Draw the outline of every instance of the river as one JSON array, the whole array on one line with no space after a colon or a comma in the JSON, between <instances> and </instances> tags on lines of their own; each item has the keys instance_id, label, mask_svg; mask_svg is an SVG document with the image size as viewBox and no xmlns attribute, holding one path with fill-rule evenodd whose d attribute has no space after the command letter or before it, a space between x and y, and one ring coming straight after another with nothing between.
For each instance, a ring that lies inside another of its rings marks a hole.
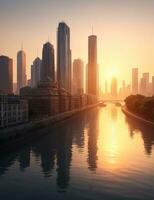
<instances>
[{"instance_id":1,"label":"river","mask_svg":"<svg viewBox=\"0 0 154 200\"><path fill-rule=\"evenodd\" d=\"M113 104L109 104L104 108L95 108L78 115L66 121L61 123L56 127L47 127L39 131L44 132L43 136L34 139L33 141L28 142L6 154L0 155L0 199L5 200L30 200L34 199L55 200L64 200L68 199L79 200L103 200L150 200L154 199L154 128L146 127L140 123L126 117L122 112L120 107L117 107Z\"/></svg>"}]
</instances>

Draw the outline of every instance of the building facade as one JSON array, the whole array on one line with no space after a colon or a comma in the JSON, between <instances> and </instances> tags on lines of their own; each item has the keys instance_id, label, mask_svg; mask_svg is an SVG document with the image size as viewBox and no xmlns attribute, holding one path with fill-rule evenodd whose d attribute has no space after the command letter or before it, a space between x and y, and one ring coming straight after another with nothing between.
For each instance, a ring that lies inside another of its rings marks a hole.
<instances>
[{"instance_id":1,"label":"building facade","mask_svg":"<svg viewBox=\"0 0 154 200\"><path fill-rule=\"evenodd\" d=\"M66 23L62 22L60 24L59 22L57 37L57 78L58 86L59 88L63 88L67 91L71 93L71 57L70 40L70 29L67 25Z\"/></svg>"},{"instance_id":2,"label":"building facade","mask_svg":"<svg viewBox=\"0 0 154 200\"><path fill-rule=\"evenodd\" d=\"M28 122L28 102L25 100L21 100L19 96L11 95L0 94L0 128L4 128L12 125L16 125L22 123Z\"/></svg>"},{"instance_id":3,"label":"building facade","mask_svg":"<svg viewBox=\"0 0 154 200\"><path fill-rule=\"evenodd\" d=\"M19 95L19 90L23 87L25 87L27 83L26 68L26 53L22 50L18 52L17 55L17 91Z\"/></svg>"},{"instance_id":4,"label":"building facade","mask_svg":"<svg viewBox=\"0 0 154 200\"><path fill-rule=\"evenodd\" d=\"M51 81L55 82L55 63L54 52L54 48L52 44L48 42L43 45L42 60L41 71L40 80L43 81Z\"/></svg>"},{"instance_id":5,"label":"building facade","mask_svg":"<svg viewBox=\"0 0 154 200\"><path fill-rule=\"evenodd\" d=\"M2 91L4 93L9 94L13 93L13 60L8 57L4 56L0 56L0 91Z\"/></svg>"},{"instance_id":6,"label":"building facade","mask_svg":"<svg viewBox=\"0 0 154 200\"><path fill-rule=\"evenodd\" d=\"M36 87L37 85L40 81L41 77L40 78L41 74L41 68L42 62L40 58L38 56L34 61L32 66L31 67L31 87Z\"/></svg>"},{"instance_id":7,"label":"building facade","mask_svg":"<svg viewBox=\"0 0 154 200\"><path fill-rule=\"evenodd\" d=\"M98 88L98 71L97 67L98 69L97 60L97 36L93 35L92 35L88 37L88 94L97 96Z\"/></svg>"},{"instance_id":8,"label":"building facade","mask_svg":"<svg viewBox=\"0 0 154 200\"><path fill-rule=\"evenodd\" d=\"M136 95L136 93L137 95L139 91L138 90L138 68L133 68L132 71L132 94Z\"/></svg>"},{"instance_id":9,"label":"building facade","mask_svg":"<svg viewBox=\"0 0 154 200\"><path fill-rule=\"evenodd\" d=\"M84 64L82 60L80 59L75 59L73 63L73 94L78 95L76 94L80 95L84 93Z\"/></svg>"}]
</instances>

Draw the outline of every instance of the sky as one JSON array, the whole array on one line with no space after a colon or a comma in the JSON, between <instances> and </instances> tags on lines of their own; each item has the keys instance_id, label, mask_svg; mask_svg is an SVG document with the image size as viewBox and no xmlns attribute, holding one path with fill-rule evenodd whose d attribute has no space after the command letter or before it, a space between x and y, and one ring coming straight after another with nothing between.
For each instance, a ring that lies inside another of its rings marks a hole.
<instances>
[{"instance_id":1,"label":"sky","mask_svg":"<svg viewBox=\"0 0 154 200\"><path fill-rule=\"evenodd\" d=\"M16 57L17 51L21 49L21 44L23 41L23 47L27 57L27 73L30 78L30 67L37 54L42 58L42 50L43 44L49 40L54 46L56 55L56 40L58 23L64 21L68 24L71 30L71 39L72 59L82 58L86 66L88 51L88 37L92 32L92 25L93 27L93 33L97 35L98 39L98 58L99 70L100 84L102 87L106 79L110 79L112 75L117 75L120 84L122 80L126 80L127 84L130 80L131 76L131 70L134 66L139 68L140 74L144 72L149 72L154 76L154 0L0 0L0 54L6 55L14 59L14 81L16 81Z\"/></svg>"}]
</instances>

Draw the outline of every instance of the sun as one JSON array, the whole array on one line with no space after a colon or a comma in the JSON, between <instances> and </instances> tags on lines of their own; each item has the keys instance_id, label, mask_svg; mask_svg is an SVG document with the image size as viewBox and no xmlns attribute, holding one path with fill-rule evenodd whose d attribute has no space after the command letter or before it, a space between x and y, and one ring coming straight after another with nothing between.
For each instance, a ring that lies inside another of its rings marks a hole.
<instances>
[{"instance_id":1,"label":"sun","mask_svg":"<svg viewBox=\"0 0 154 200\"><path fill-rule=\"evenodd\" d=\"M107 68L106 73L107 78L109 79L113 77L117 77L119 73L119 69L116 67L109 67L111 68Z\"/></svg>"}]
</instances>

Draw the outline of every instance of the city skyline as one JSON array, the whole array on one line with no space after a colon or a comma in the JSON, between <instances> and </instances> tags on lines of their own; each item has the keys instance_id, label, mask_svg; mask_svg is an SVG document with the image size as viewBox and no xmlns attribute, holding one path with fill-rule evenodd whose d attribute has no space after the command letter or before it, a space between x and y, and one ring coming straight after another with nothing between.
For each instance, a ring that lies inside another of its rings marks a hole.
<instances>
[{"instance_id":1,"label":"city skyline","mask_svg":"<svg viewBox=\"0 0 154 200\"><path fill-rule=\"evenodd\" d=\"M5 1L1 0L0 5L1 16L0 23L5 27L2 30L0 41L1 45L0 53L13 58L14 62L14 80L16 80L16 53L20 48L22 42L23 40L23 47L27 55L27 73L29 79L30 75L30 67L37 54L37 48L38 50L38 56L41 57L41 48L44 43L49 40L54 46L56 51L56 31L59 21L65 21L71 29L71 38L72 60L78 57L82 59L86 65L88 59L87 50L87 36L92 34L92 25L93 27L93 33L97 35L98 39L98 62L100 70L100 75L102 78L101 85L104 84L105 77L108 73L108 70L111 71L115 68L119 70L119 79L121 79L120 75L123 74L127 82L130 80L127 74L133 66L139 67L141 74L147 71L154 74L153 63L154 42L153 39L153 26L154 22L152 17L154 4L151 0L145 2L145 1L140 0L126 2L120 0L115 3L111 0L102 2L98 0L94 2L90 1L78 2L70 1L63 3L62 1L50 2L45 0L43 6L40 1L33 0L29 2L20 1L20 4L17 0L11 1L9 0ZM76 10L81 8L83 9L84 13L81 18ZM32 11L35 4L37 11L32 19ZM29 15L25 12L25 8L29 9ZM94 13L95 15L95 19L89 14ZM9 18L6 14L9 9L9 16ZM123 14L123 18L121 18L119 13ZM13 29L17 30L16 35ZM21 12L16 12L17 8ZM58 7L60 2L62 6ZM44 11L40 12L43 8ZM21 19L21 13L23 14Z\"/></svg>"}]
</instances>

